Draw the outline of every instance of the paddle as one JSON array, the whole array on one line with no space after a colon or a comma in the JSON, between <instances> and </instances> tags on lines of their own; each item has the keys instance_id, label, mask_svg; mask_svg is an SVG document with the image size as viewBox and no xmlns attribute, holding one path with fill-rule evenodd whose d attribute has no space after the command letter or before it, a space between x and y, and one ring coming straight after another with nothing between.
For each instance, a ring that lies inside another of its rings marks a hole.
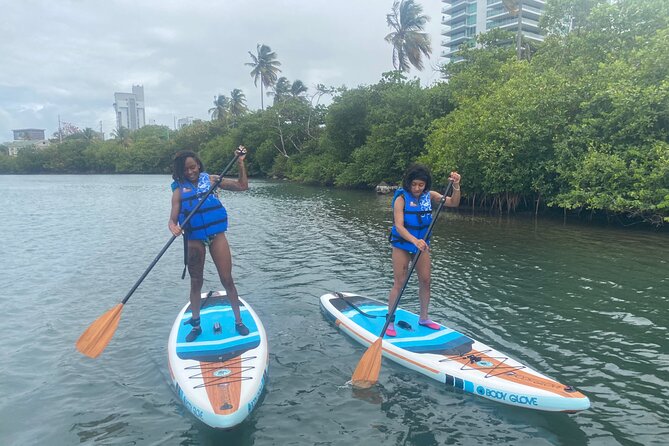
<instances>
[{"instance_id":1,"label":"paddle","mask_svg":"<svg viewBox=\"0 0 669 446\"><path fill-rule=\"evenodd\" d=\"M155 258L119 304L109 310L92 323L79 338L76 343L76 348L83 354L92 358L98 357L106 347L116 331L120 318L123 306L139 286L177 237L175 234L170 239L163 247ZM197 205L188 215L182 223L180 227L184 228L196 212L197 212L204 202L220 184L225 173L231 168L234 163L245 150L240 146L234 157L228 164L221 173L218 180L210 188L207 193L200 201Z\"/></svg>"},{"instance_id":2,"label":"paddle","mask_svg":"<svg viewBox=\"0 0 669 446\"><path fill-rule=\"evenodd\" d=\"M395 302L389 310L388 316L377 340L371 344L360 360L352 376L352 385L357 388L364 389L371 387L377 382L380 370L382 357L382 343L385 332L395 313L402 295L405 290L410 278L421 255L422 251L418 250L413 256L411 261L409 270L405 280ZM446 197L452 187L453 182L451 179L447 185L424 239L428 240L445 202Z\"/></svg>"},{"instance_id":3,"label":"paddle","mask_svg":"<svg viewBox=\"0 0 669 446\"><path fill-rule=\"evenodd\" d=\"M347 299L346 298L342 293L336 291L332 293L334 294L345 302L352 308L354 309L363 316L369 318L376 318L381 317L378 315L372 315L368 313L365 312L358 307Z\"/></svg>"}]
</instances>

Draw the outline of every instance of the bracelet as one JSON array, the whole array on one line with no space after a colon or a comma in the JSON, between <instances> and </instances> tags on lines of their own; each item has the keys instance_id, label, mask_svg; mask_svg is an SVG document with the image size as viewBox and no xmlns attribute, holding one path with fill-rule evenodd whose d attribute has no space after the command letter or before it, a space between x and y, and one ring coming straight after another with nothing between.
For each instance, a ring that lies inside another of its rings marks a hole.
<instances>
[{"instance_id":1,"label":"bracelet","mask_svg":"<svg viewBox=\"0 0 669 446\"><path fill-rule=\"evenodd\" d=\"M453 189L456 191L460 191L460 187L458 185L457 189L454 184Z\"/></svg>"}]
</instances>

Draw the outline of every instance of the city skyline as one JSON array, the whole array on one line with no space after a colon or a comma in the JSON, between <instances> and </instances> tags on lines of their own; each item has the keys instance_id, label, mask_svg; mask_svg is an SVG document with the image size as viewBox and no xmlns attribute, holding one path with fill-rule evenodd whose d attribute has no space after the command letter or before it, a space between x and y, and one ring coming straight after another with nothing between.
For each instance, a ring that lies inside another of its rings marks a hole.
<instances>
[{"instance_id":1,"label":"city skyline","mask_svg":"<svg viewBox=\"0 0 669 446\"><path fill-rule=\"evenodd\" d=\"M378 83L383 72L392 70L392 47L383 39L390 31L386 23L386 14L391 13L392 1L384 0L329 2L318 0L306 3L295 0L283 2L201 2L189 4L179 2L149 1L137 4L126 0L114 0L101 5L69 1L62 4L15 2L4 7L5 29L13 38L0 42L0 58L12 62L0 72L0 142L12 140L12 129L43 128L48 139L58 130L58 118L82 129L89 127L109 135L117 125L111 94L127 90L133 85L143 85L146 92L145 122L173 128L176 120L186 117L208 120L213 97L238 88L244 91L250 109L260 109L260 94L246 65L258 43L267 44L277 53L283 75L292 80L302 80L313 93L316 84L354 87ZM426 28L432 39L432 56L422 73L412 69L408 78L419 77L424 86L440 80L441 1L417 1L431 19ZM32 27L24 26L29 18Z\"/></svg>"}]
</instances>

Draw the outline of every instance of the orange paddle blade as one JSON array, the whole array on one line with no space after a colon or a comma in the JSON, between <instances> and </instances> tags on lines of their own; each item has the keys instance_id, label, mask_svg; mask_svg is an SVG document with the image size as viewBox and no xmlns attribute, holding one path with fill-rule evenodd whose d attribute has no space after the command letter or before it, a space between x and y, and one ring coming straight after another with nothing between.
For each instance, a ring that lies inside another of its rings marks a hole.
<instances>
[{"instance_id":1,"label":"orange paddle blade","mask_svg":"<svg viewBox=\"0 0 669 446\"><path fill-rule=\"evenodd\" d=\"M352 376L352 385L357 388L362 389L367 389L377 383L380 371L382 356L382 339L380 336L367 350L359 362Z\"/></svg>"},{"instance_id":2,"label":"orange paddle blade","mask_svg":"<svg viewBox=\"0 0 669 446\"><path fill-rule=\"evenodd\" d=\"M80 336L76 344L76 348L83 354L89 357L94 358L98 357L106 347L116 331L121 315L123 304L119 303L101 316L89 326L87 330Z\"/></svg>"}]
</instances>

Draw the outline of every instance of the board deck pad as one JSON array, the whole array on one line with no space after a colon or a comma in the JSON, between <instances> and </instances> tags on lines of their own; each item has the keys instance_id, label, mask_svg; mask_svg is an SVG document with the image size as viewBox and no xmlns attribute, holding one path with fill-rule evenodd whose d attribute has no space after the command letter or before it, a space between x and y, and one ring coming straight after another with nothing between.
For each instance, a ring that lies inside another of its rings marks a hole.
<instances>
[{"instance_id":1,"label":"board deck pad","mask_svg":"<svg viewBox=\"0 0 669 446\"><path fill-rule=\"evenodd\" d=\"M382 353L384 357L453 387L502 403L539 410L574 412L589 408L590 402L587 397L572 387L560 383L540 373L473 338L440 324L440 330L435 330L418 324L418 315L398 307L395 314L395 328L397 333L395 337L383 336ZM388 310L388 304L352 293L335 292L321 296L320 303L323 314L343 332L364 345L370 345L380 337Z\"/></svg>"},{"instance_id":2,"label":"board deck pad","mask_svg":"<svg viewBox=\"0 0 669 446\"><path fill-rule=\"evenodd\" d=\"M470 351L474 341L468 337L454 330L443 327L439 330L434 330L419 324L419 317L415 314L398 307L395 314L396 337L386 337L385 340L406 350L418 353L431 353L447 355ZM334 306L360 327L379 335L385 323L385 317L388 312L388 306L379 302L362 296L343 296L331 301ZM402 322L408 324L409 328L401 328ZM364 316L363 312L375 317ZM355 305L360 311L353 308L351 304Z\"/></svg>"},{"instance_id":3,"label":"board deck pad","mask_svg":"<svg viewBox=\"0 0 669 446\"><path fill-rule=\"evenodd\" d=\"M240 314L244 323L249 330L248 336L242 336L237 333L235 327L235 319L233 311L227 296L209 296L200 311L202 333L192 342L186 342L186 337L193 327L186 323L192 315L189 305L184 315L177 336L177 346L176 351L178 356L183 359L192 359L200 361L223 361L229 358L237 356L245 351L255 348L260 344L258 329L255 322L244 305L240 303ZM217 321L221 327L221 332L215 333L213 327Z\"/></svg>"}]
</instances>

